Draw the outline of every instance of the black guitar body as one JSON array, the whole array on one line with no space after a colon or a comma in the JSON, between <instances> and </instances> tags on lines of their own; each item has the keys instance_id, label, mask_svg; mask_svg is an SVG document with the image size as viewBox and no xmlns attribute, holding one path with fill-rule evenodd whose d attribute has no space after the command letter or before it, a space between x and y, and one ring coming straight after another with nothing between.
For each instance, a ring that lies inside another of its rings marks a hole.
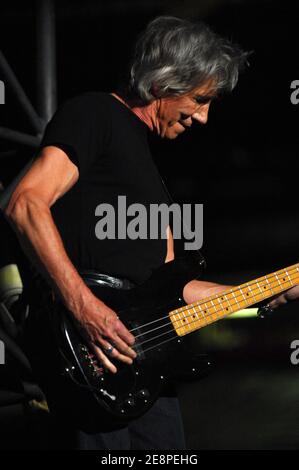
<instances>
[{"instance_id":1,"label":"black guitar body","mask_svg":"<svg viewBox=\"0 0 299 470\"><path fill-rule=\"evenodd\" d=\"M184 285L201 274L204 265L204 261L199 253L186 256L165 264L157 270L153 274L145 283L129 290L120 290L109 286L97 287L96 292L103 301L117 312L121 320L136 338L135 348L137 357L131 366L115 361L118 372L113 374L103 369L102 365L94 358L75 325L71 315L58 303L51 314L51 322L59 352L59 372L70 391L73 401L88 414L101 422L124 423L139 416L147 411L157 398L166 380L175 379L179 376L197 375L202 373L198 367L198 360L184 356L183 340L176 333L168 316L169 312L184 305L182 293Z\"/></svg>"}]
</instances>

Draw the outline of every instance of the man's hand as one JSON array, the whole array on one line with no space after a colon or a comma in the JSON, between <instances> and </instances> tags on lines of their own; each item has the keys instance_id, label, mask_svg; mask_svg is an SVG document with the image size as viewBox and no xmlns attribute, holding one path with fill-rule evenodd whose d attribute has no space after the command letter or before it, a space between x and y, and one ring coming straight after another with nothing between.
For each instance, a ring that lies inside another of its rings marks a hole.
<instances>
[{"instance_id":1,"label":"man's hand","mask_svg":"<svg viewBox=\"0 0 299 470\"><path fill-rule=\"evenodd\" d=\"M101 301L95 296L91 294L87 301L80 308L80 312L73 313L88 340L90 345L96 356L100 360L104 367L113 373L117 373L117 369L109 358L113 358L128 364L132 364L134 358L136 358L136 354L132 347L135 341L134 337L120 320L115 312Z\"/></svg>"},{"instance_id":2,"label":"man's hand","mask_svg":"<svg viewBox=\"0 0 299 470\"><path fill-rule=\"evenodd\" d=\"M269 307L273 309L277 308L291 301L299 299L299 286L296 286L274 297L273 298L268 304Z\"/></svg>"}]
</instances>

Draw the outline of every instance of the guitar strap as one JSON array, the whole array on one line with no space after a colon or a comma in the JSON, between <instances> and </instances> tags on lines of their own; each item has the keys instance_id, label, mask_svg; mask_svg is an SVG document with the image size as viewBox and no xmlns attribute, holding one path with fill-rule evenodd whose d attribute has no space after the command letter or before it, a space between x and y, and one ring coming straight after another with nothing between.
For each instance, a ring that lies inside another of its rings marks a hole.
<instances>
[{"instance_id":1,"label":"guitar strap","mask_svg":"<svg viewBox=\"0 0 299 470\"><path fill-rule=\"evenodd\" d=\"M119 278L109 275L101 273L91 270L82 270L78 272L82 278L87 285L91 287L110 287L115 289L130 290L137 285L127 279L123 278Z\"/></svg>"},{"instance_id":2,"label":"guitar strap","mask_svg":"<svg viewBox=\"0 0 299 470\"><path fill-rule=\"evenodd\" d=\"M171 204L173 204L174 211L179 218L181 222L181 225L184 229L184 233L188 235L188 239L190 240L193 238L193 234L191 233L190 229L186 224L183 218L182 217L181 212L177 207L178 203L175 203L175 202L166 185L161 175L160 176L160 177L162 184ZM171 230L173 234L173 221L172 214L171 212L170 224ZM196 251L203 259L203 256L200 250L198 249L193 250Z\"/></svg>"}]
</instances>

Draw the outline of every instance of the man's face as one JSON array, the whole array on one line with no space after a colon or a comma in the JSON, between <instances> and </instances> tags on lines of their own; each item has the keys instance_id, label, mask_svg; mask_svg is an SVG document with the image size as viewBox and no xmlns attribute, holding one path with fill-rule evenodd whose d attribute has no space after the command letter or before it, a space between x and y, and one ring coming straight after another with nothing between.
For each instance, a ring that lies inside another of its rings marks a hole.
<instances>
[{"instance_id":1,"label":"man's face","mask_svg":"<svg viewBox=\"0 0 299 470\"><path fill-rule=\"evenodd\" d=\"M161 98L157 100L156 131L163 138L174 139L180 134L184 132L186 128L192 125L193 119L203 124L207 123L208 117L209 107L212 99L216 96L216 91L211 80L207 83L196 88L186 94L180 96L174 97Z\"/></svg>"}]
</instances>

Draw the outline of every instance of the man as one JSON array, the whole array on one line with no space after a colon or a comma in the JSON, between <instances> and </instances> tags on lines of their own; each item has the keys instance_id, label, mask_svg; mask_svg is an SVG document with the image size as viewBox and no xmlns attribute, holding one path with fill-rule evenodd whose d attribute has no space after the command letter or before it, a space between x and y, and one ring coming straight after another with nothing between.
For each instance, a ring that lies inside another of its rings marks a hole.
<instances>
[{"instance_id":1,"label":"man","mask_svg":"<svg viewBox=\"0 0 299 470\"><path fill-rule=\"evenodd\" d=\"M83 329L96 355L105 368L113 374L117 373L115 359L131 365L136 355L133 348L134 338L114 311L92 292L79 274L81 270L88 269L127 279L136 285L146 280L154 269L175 258L174 244L169 226L167 240L136 239L98 240L95 235L95 209L99 203L104 202L116 207L118 195L126 195L128 204L138 202L148 208L151 203L170 203L169 199L150 154L147 141L148 129L163 138L175 139L197 120L201 124L207 123L210 103L220 92L234 89L238 78L238 71L247 56L240 49L215 34L205 25L171 17L159 17L152 21L137 41L128 79L120 91L112 93L89 93L68 101L59 109L46 129L39 154L31 168L16 188L6 211L7 216L16 229L22 245L52 288ZM124 429L88 434L80 430L77 448L92 449L184 449L184 438L177 400L173 397L160 397L150 411ZM225 286L194 280L186 284L183 295L186 302L190 303L222 290ZM44 323L41 313L36 322ZM48 400L55 407L50 391ZM37 331L34 341L39 339Z\"/></svg>"}]
</instances>

